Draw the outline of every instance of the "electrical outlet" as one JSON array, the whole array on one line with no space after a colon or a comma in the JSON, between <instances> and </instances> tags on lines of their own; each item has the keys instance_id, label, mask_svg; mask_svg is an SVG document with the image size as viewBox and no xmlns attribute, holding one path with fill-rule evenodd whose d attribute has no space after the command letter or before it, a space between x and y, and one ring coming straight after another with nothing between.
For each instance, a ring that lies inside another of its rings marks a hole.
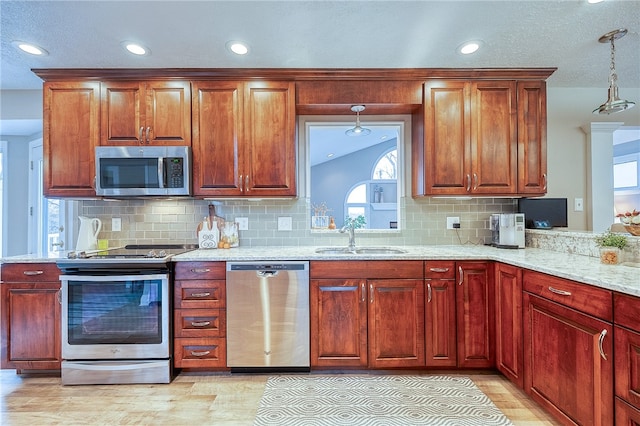
<instances>
[{"instance_id":1,"label":"electrical outlet","mask_svg":"<svg viewBox=\"0 0 640 426\"><path fill-rule=\"evenodd\" d=\"M447 217L447 225L446 229L455 229L454 225L457 224L459 225L460 223L460 218L458 217Z\"/></svg>"},{"instance_id":2,"label":"electrical outlet","mask_svg":"<svg viewBox=\"0 0 640 426\"><path fill-rule=\"evenodd\" d=\"M236 217L234 221L238 223L238 229L241 230L247 230L249 229L248 224L248 217Z\"/></svg>"},{"instance_id":3,"label":"electrical outlet","mask_svg":"<svg viewBox=\"0 0 640 426\"><path fill-rule=\"evenodd\" d=\"M111 227L112 228L111 231L114 232L120 232L121 230L121 218L112 218Z\"/></svg>"},{"instance_id":4,"label":"electrical outlet","mask_svg":"<svg viewBox=\"0 0 640 426\"><path fill-rule=\"evenodd\" d=\"M278 231L291 231L292 229L292 218L290 217L278 217Z\"/></svg>"},{"instance_id":5,"label":"electrical outlet","mask_svg":"<svg viewBox=\"0 0 640 426\"><path fill-rule=\"evenodd\" d=\"M574 210L575 212L579 212L583 211L583 199L581 198L575 198L574 201Z\"/></svg>"}]
</instances>

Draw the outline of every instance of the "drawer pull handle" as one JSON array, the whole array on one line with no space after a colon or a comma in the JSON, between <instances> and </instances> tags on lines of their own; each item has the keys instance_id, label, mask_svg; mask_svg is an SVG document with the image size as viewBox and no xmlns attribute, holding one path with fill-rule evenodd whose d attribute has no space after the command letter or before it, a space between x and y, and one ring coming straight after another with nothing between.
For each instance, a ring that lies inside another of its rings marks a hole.
<instances>
[{"instance_id":1,"label":"drawer pull handle","mask_svg":"<svg viewBox=\"0 0 640 426\"><path fill-rule=\"evenodd\" d=\"M604 339L607 333L607 329L603 329L600 334L598 342L598 347L600 354L601 357L605 360L607 360L606 354L604 352L603 345Z\"/></svg>"},{"instance_id":2,"label":"drawer pull handle","mask_svg":"<svg viewBox=\"0 0 640 426\"><path fill-rule=\"evenodd\" d=\"M428 294L428 303L430 303L432 299L432 291L431 284L429 283L427 284Z\"/></svg>"},{"instance_id":3,"label":"drawer pull handle","mask_svg":"<svg viewBox=\"0 0 640 426\"><path fill-rule=\"evenodd\" d=\"M208 297L212 294L209 292L204 292L202 293L193 293L189 296L195 298L201 298Z\"/></svg>"},{"instance_id":4,"label":"drawer pull handle","mask_svg":"<svg viewBox=\"0 0 640 426\"><path fill-rule=\"evenodd\" d=\"M191 324L194 327L206 327L210 325L212 323L209 321L192 321Z\"/></svg>"},{"instance_id":5,"label":"drawer pull handle","mask_svg":"<svg viewBox=\"0 0 640 426\"><path fill-rule=\"evenodd\" d=\"M429 269L431 270L429 271L433 272L444 273L449 271L449 268L439 268L433 267Z\"/></svg>"},{"instance_id":6,"label":"drawer pull handle","mask_svg":"<svg viewBox=\"0 0 640 426\"><path fill-rule=\"evenodd\" d=\"M210 351L190 351L191 355L195 357L202 357L206 356L210 354Z\"/></svg>"},{"instance_id":7,"label":"drawer pull handle","mask_svg":"<svg viewBox=\"0 0 640 426\"><path fill-rule=\"evenodd\" d=\"M363 282L361 282L361 302L366 302L366 290L365 283Z\"/></svg>"},{"instance_id":8,"label":"drawer pull handle","mask_svg":"<svg viewBox=\"0 0 640 426\"><path fill-rule=\"evenodd\" d=\"M470 174L467 174L466 177L467 180L466 191L469 192L471 187L471 179Z\"/></svg>"},{"instance_id":9,"label":"drawer pull handle","mask_svg":"<svg viewBox=\"0 0 640 426\"><path fill-rule=\"evenodd\" d=\"M374 302L374 290L373 285L371 282L369 286L370 296L370 303L373 304Z\"/></svg>"},{"instance_id":10,"label":"drawer pull handle","mask_svg":"<svg viewBox=\"0 0 640 426\"><path fill-rule=\"evenodd\" d=\"M459 276L459 280L458 285L462 285L464 281L464 271L462 267L460 266L458 266Z\"/></svg>"},{"instance_id":11,"label":"drawer pull handle","mask_svg":"<svg viewBox=\"0 0 640 426\"><path fill-rule=\"evenodd\" d=\"M196 273L206 273L210 272L210 269L208 268L195 268L191 269L191 272Z\"/></svg>"},{"instance_id":12,"label":"drawer pull handle","mask_svg":"<svg viewBox=\"0 0 640 426\"><path fill-rule=\"evenodd\" d=\"M570 296L573 294L570 292L566 291L557 289L553 287L550 286L548 287L549 291L550 291L555 294L565 296Z\"/></svg>"},{"instance_id":13,"label":"drawer pull handle","mask_svg":"<svg viewBox=\"0 0 640 426\"><path fill-rule=\"evenodd\" d=\"M27 276L33 276L40 275L44 274L44 271L40 270L29 270L27 271L23 271L23 274Z\"/></svg>"}]
</instances>

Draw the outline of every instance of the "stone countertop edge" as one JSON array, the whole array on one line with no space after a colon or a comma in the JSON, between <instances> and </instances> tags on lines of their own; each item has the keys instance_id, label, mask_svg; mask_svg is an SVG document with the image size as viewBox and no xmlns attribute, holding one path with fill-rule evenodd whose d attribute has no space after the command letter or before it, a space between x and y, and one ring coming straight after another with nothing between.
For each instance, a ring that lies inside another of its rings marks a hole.
<instances>
[{"instance_id":1,"label":"stone countertop edge","mask_svg":"<svg viewBox=\"0 0 640 426\"><path fill-rule=\"evenodd\" d=\"M516 249L501 249L488 246L473 245L453 246L392 246L407 252L399 254L319 254L314 251L318 248L310 246L294 247L243 247L227 249L200 249L177 255L172 258L173 262L194 261L250 261L307 260L311 261L328 260L492 260L607 289L640 297L640 268L621 265L607 265L600 263L599 258L534 248ZM15 256L1 259L1 263L30 263L53 262L65 256L64 252L57 256L46 257L34 255Z\"/></svg>"}]
</instances>

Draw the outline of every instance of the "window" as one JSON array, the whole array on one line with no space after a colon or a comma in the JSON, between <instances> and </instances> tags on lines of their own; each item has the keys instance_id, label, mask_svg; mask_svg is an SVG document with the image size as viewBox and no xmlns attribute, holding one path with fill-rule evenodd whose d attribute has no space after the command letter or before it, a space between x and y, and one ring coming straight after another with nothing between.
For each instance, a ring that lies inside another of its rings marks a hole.
<instances>
[{"instance_id":1,"label":"window","mask_svg":"<svg viewBox=\"0 0 640 426\"><path fill-rule=\"evenodd\" d=\"M634 188L638 186L638 161L629 161L616 164L614 164L614 189L630 188Z\"/></svg>"},{"instance_id":2,"label":"window","mask_svg":"<svg viewBox=\"0 0 640 426\"><path fill-rule=\"evenodd\" d=\"M372 175L372 179L397 179L397 149L392 149L381 157L376 164Z\"/></svg>"},{"instance_id":3,"label":"window","mask_svg":"<svg viewBox=\"0 0 640 426\"><path fill-rule=\"evenodd\" d=\"M4 236L5 221L4 218L4 209L7 204L5 200L6 193L5 188L6 180L5 182L6 160L6 141L0 141L0 241L2 241L2 244L0 244L0 257L2 257L6 249L5 245L7 242Z\"/></svg>"}]
</instances>

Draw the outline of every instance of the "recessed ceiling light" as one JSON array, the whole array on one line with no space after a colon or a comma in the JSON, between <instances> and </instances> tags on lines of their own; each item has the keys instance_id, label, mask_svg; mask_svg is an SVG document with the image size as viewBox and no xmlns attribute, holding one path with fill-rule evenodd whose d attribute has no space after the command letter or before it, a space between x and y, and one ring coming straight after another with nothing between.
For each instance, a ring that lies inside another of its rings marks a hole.
<instances>
[{"instance_id":1,"label":"recessed ceiling light","mask_svg":"<svg viewBox=\"0 0 640 426\"><path fill-rule=\"evenodd\" d=\"M588 0L586 1L590 4L595 4L603 2L605 0Z\"/></svg>"},{"instance_id":2,"label":"recessed ceiling light","mask_svg":"<svg viewBox=\"0 0 640 426\"><path fill-rule=\"evenodd\" d=\"M151 54L150 49L136 42L128 41L123 41L121 44L122 47L130 53L140 56L146 56Z\"/></svg>"},{"instance_id":3,"label":"recessed ceiling light","mask_svg":"<svg viewBox=\"0 0 640 426\"><path fill-rule=\"evenodd\" d=\"M472 40L474 41L469 41L464 43L459 46L458 47L457 51L461 54L466 55L474 53L479 50L482 46L483 42L479 40Z\"/></svg>"},{"instance_id":4,"label":"recessed ceiling light","mask_svg":"<svg viewBox=\"0 0 640 426\"><path fill-rule=\"evenodd\" d=\"M44 49L34 44L21 41L12 41L12 45L17 48L24 52L28 53L32 55L41 56L45 56L49 53Z\"/></svg>"},{"instance_id":5,"label":"recessed ceiling light","mask_svg":"<svg viewBox=\"0 0 640 426\"><path fill-rule=\"evenodd\" d=\"M226 45L227 49L234 53L238 55L244 55L248 53L249 49L247 44L243 42L237 41L230 41L226 43Z\"/></svg>"},{"instance_id":6,"label":"recessed ceiling light","mask_svg":"<svg viewBox=\"0 0 640 426\"><path fill-rule=\"evenodd\" d=\"M333 153L328 153L327 156L328 158L332 158L335 154Z\"/></svg>"}]
</instances>

